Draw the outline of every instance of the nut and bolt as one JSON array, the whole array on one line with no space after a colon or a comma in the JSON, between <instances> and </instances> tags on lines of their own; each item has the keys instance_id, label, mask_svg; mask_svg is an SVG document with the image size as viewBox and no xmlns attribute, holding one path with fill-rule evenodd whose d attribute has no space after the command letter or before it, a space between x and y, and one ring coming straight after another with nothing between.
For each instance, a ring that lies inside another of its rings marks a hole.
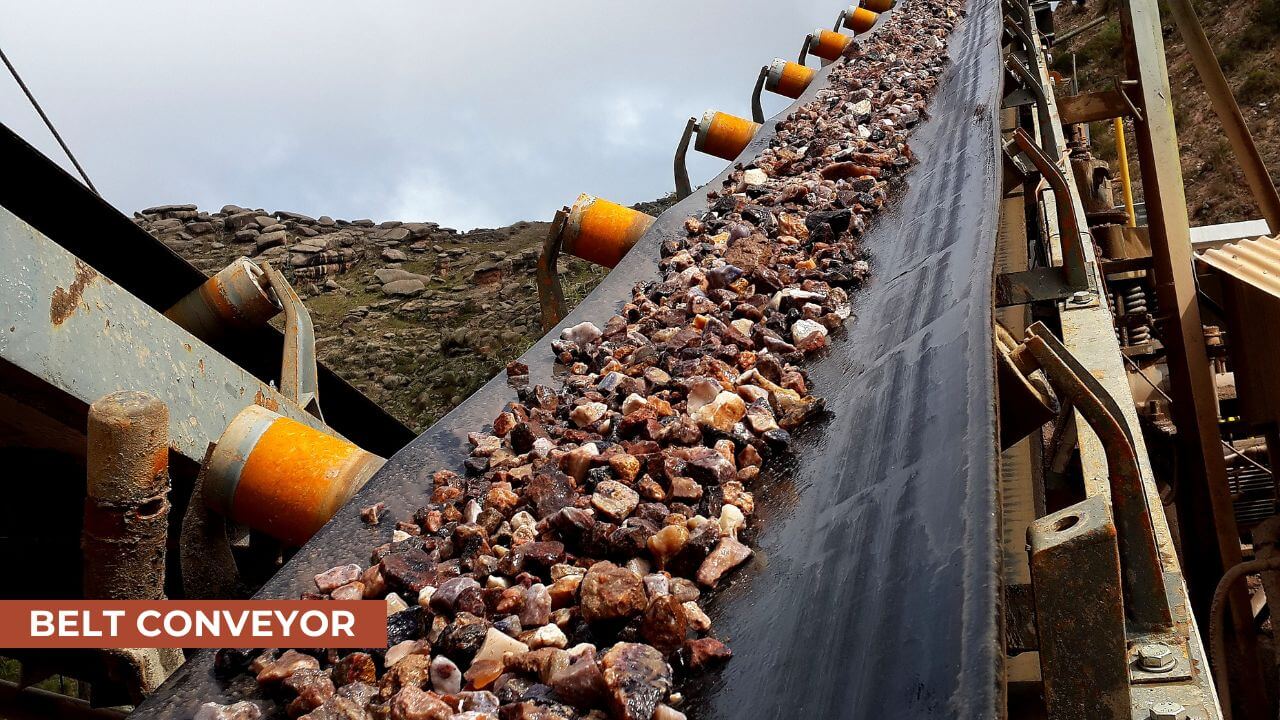
<instances>
[{"instance_id":1,"label":"nut and bolt","mask_svg":"<svg viewBox=\"0 0 1280 720\"><path fill-rule=\"evenodd\" d=\"M1076 291L1070 297L1069 304L1078 305L1086 305L1094 301L1095 297L1094 293L1086 291Z\"/></svg>"},{"instance_id":2,"label":"nut and bolt","mask_svg":"<svg viewBox=\"0 0 1280 720\"><path fill-rule=\"evenodd\" d=\"M1150 720L1186 720L1185 709L1182 705L1174 702L1160 702L1155 704L1151 707L1149 716Z\"/></svg>"},{"instance_id":3,"label":"nut and bolt","mask_svg":"<svg viewBox=\"0 0 1280 720\"><path fill-rule=\"evenodd\" d=\"M1140 645L1137 650L1139 665L1145 671L1156 673L1166 672L1174 668L1177 661L1175 652L1169 645L1162 643L1149 643Z\"/></svg>"}]
</instances>

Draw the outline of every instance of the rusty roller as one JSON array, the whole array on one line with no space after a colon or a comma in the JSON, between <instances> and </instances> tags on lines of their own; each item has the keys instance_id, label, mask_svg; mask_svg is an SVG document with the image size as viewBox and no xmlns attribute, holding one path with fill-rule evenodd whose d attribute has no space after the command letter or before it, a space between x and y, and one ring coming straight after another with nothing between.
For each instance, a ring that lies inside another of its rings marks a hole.
<instances>
[{"instance_id":1,"label":"rusty roller","mask_svg":"<svg viewBox=\"0 0 1280 720\"><path fill-rule=\"evenodd\" d=\"M281 311L281 306L268 286L263 270L247 258L242 257L233 262L176 303L164 313L166 317L201 339L208 341L215 340L229 331L262 326Z\"/></svg>"},{"instance_id":2,"label":"rusty roller","mask_svg":"<svg viewBox=\"0 0 1280 720\"><path fill-rule=\"evenodd\" d=\"M808 53L827 61L834 61L841 57L845 50L852 41L851 37L838 32L821 28L814 31L809 38Z\"/></svg>"},{"instance_id":3,"label":"rusty roller","mask_svg":"<svg viewBox=\"0 0 1280 720\"><path fill-rule=\"evenodd\" d=\"M877 21L879 17L877 13L865 7L854 5L844 12L843 17L843 26L857 34L862 34L870 31Z\"/></svg>"},{"instance_id":4,"label":"rusty roller","mask_svg":"<svg viewBox=\"0 0 1280 720\"><path fill-rule=\"evenodd\" d=\"M696 128L695 150L723 159L733 161L744 150L762 126L744 118L716 111L708 110L702 117Z\"/></svg>"},{"instance_id":5,"label":"rusty roller","mask_svg":"<svg viewBox=\"0 0 1280 720\"><path fill-rule=\"evenodd\" d=\"M787 61L779 58L772 62L767 71L765 89L789 98L797 99L801 96L812 80L815 75L815 70L796 63Z\"/></svg>"},{"instance_id":6,"label":"rusty roller","mask_svg":"<svg viewBox=\"0 0 1280 720\"><path fill-rule=\"evenodd\" d=\"M649 228L656 218L642 212L587 194L581 194L570 209L565 220L561 238L561 247L563 251L587 261L609 268L615 267L622 258Z\"/></svg>"},{"instance_id":7,"label":"rusty roller","mask_svg":"<svg viewBox=\"0 0 1280 720\"><path fill-rule=\"evenodd\" d=\"M386 461L342 439L317 430L253 404L233 418L207 461L203 491L207 506L231 520L263 532L293 546L302 546Z\"/></svg>"}]
</instances>

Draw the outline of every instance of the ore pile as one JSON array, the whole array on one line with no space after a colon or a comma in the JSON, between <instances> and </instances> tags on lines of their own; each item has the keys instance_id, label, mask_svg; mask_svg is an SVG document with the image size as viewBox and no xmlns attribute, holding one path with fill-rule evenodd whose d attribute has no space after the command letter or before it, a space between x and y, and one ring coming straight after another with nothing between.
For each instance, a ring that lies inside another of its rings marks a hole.
<instances>
[{"instance_id":1,"label":"ore pile","mask_svg":"<svg viewBox=\"0 0 1280 720\"><path fill-rule=\"evenodd\" d=\"M314 597L387 599L390 649L358 653L270 651L256 657L225 651L218 657L224 672L247 670L294 715L317 720L351 719L612 718L676 720L680 682L731 657L730 649L715 637L704 607L710 593L751 557L748 523L754 509L753 488L768 460L786 452L792 432L824 412L801 366L823 350L851 313L850 296L868 277L869 265L857 242L870 218L895 195L911 159L906 137L920 121L945 63L945 42L963 0L907 0L870 39L852 47L825 90L780 125L771 147L751 166L734 171L703 214L685 221L686 237L662 246L661 280L636 287L630 303L601 327L587 322L567 330L552 344L566 372L560 389L527 384L527 369L514 362L507 370L518 396L486 431L469 435L474 448L462 472L436 471L432 501L410 518L397 518L393 541L374 550L369 567L339 566L317 576ZM253 716L257 707L202 708L205 718ZM367 523L390 523L379 505L363 510Z\"/></svg>"}]
</instances>

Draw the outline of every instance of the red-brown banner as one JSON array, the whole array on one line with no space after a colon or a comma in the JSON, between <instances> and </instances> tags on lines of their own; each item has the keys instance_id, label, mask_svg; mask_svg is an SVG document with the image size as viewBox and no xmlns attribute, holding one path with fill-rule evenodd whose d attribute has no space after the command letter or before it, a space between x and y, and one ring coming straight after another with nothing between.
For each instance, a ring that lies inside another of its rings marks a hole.
<instances>
[{"instance_id":1,"label":"red-brown banner","mask_svg":"<svg viewBox=\"0 0 1280 720\"><path fill-rule=\"evenodd\" d=\"M386 602L379 600L355 601L282 601L260 600L238 601L28 601L0 600L0 648L252 648L267 647L356 648L385 647L387 641Z\"/></svg>"}]
</instances>

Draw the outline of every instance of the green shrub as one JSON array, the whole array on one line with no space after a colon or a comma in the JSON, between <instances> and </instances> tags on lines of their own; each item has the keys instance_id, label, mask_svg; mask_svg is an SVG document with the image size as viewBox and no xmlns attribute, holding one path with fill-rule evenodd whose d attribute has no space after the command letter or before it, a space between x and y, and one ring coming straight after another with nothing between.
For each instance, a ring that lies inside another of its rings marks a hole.
<instances>
[{"instance_id":1,"label":"green shrub","mask_svg":"<svg viewBox=\"0 0 1280 720\"><path fill-rule=\"evenodd\" d=\"M1240 101L1250 103L1267 99L1280 92L1280 70L1272 68L1254 70L1248 74L1241 85L1237 95Z\"/></svg>"}]
</instances>

